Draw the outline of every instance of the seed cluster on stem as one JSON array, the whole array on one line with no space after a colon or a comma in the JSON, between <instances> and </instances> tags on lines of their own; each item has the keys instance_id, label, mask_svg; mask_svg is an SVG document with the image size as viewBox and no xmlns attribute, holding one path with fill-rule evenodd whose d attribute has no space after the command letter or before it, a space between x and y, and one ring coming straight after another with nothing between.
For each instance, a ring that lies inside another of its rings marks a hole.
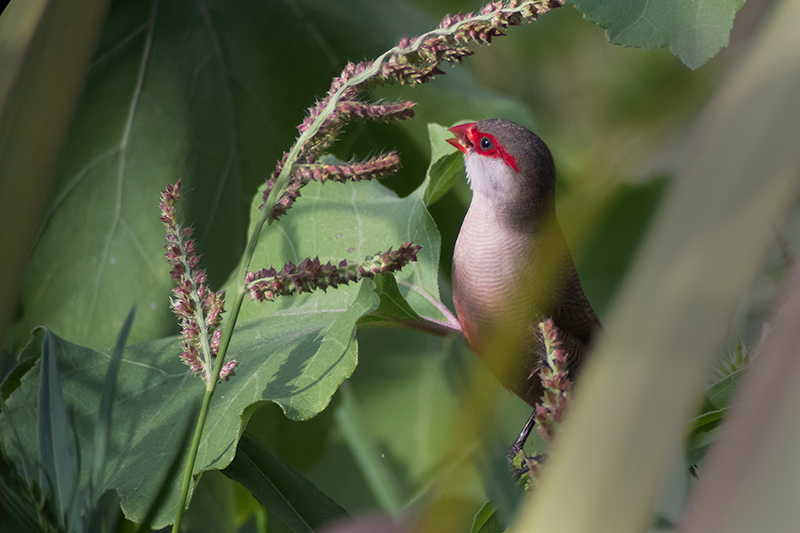
<instances>
[{"instance_id":1,"label":"seed cluster on stem","mask_svg":"<svg viewBox=\"0 0 800 533\"><path fill-rule=\"evenodd\" d=\"M196 253L195 242L191 237L193 228L182 228L176 221L176 204L180 197L182 181L180 178L174 185L168 185L160 196L161 219L166 231L166 258L171 267L171 277L177 281L171 300L171 308L178 318L181 326L181 338L183 345L182 361L207 383L212 379L213 359L217 356L222 332L221 327L225 296L224 291L214 292L207 288L205 270L199 268L199 257ZM219 379L227 380L233 375L237 363L234 359L225 364L219 374Z\"/></svg>"},{"instance_id":2,"label":"seed cluster on stem","mask_svg":"<svg viewBox=\"0 0 800 533\"><path fill-rule=\"evenodd\" d=\"M274 268L264 269L258 272L248 272L246 276L246 287L252 299L261 301L272 300L279 296L290 296L319 289L325 290L358 281L363 278L372 278L377 274L399 271L403 266L416 259L416 255L421 247L410 242L405 242L394 251L392 249L374 256L368 256L363 262L354 262L343 260L337 265L330 263L322 264L318 257L313 259L306 259L298 265L289 262L278 272Z\"/></svg>"},{"instance_id":3,"label":"seed cluster on stem","mask_svg":"<svg viewBox=\"0 0 800 533\"><path fill-rule=\"evenodd\" d=\"M347 64L340 75L334 79L326 95L309 108L306 117L298 127L299 135L290 151L284 153L263 192L263 208L268 210L267 218L270 223L285 213L300 195L300 189L304 184L297 167L316 164L320 156L332 145L347 122L354 119L388 122L414 117L412 101L403 101L394 103L365 101L362 94L380 85L399 83L412 86L430 81L434 76L445 73L439 68L443 62L456 63L473 54L469 44L490 44L493 38L504 35L508 27L536 20L540 14L563 4L563 0L490 1L477 13L447 15L435 29L417 37L401 39L398 45L374 60ZM369 179L386 174L363 174L356 163L351 163L343 166L353 166L349 174L356 179Z\"/></svg>"},{"instance_id":4,"label":"seed cluster on stem","mask_svg":"<svg viewBox=\"0 0 800 533\"><path fill-rule=\"evenodd\" d=\"M558 426L562 420L569 403L571 381L568 374L567 361L567 353L562 347L562 342L559 338L559 331L551 318L539 323L539 328L542 333L546 350L547 364L542 365L539 374L543 389L542 401L536 407L537 432L547 441L552 441L556 434Z\"/></svg>"},{"instance_id":5,"label":"seed cluster on stem","mask_svg":"<svg viewBox=\"0 0 800 533\"><path fill-rule=\"evenodd\" d=\"M179 530L192 479L200 442L218 379L226 379L233 375L237 361L224 361L245 294L261 301L344 284L385 272L394 272L415 259L421 247L409 242L357 262L322 263L319 258L306 258L297 265L288 262L280 271L270 268L254 272L248 270L262 229L286 213L300 196L301 189L312 181L356 181L379 178L397 171L401 167L397 152L389 152L366 160L332 164L322 159L348 122L355 119L391 122L414 117L413 101L371 102L364 99L364 93L380 85L395 83L414 85L427 82L442 71L438 66L443 62L458 62L472 54L469 44L489 44L494 37L504 35L508 27L532 21L551 8L560 7L564 0L510 0L489 2L479 12L445 17L436 29L414 38L402 38L399 44L373 61L347 64L340 75L334 79L327 94L308 109L307 116L298 127L299 134L289 151L284 153L263 190L262 216L256 223L242 259L240 270L244 282L236 292L224 332L220 329L225 297L205 287L205 272L199 268L190 228L183 229L175 222L175 204L180 194L180 181L166 189L161 198L162 220L167 231L167 257L178 285L174 290L172 306L181 323L184 348L182 360L206 381L206 390L184 472L173 531Z\"/></svg>"},{"instance_id":6,"label":"seed cluster on stem","mask_svg":"<svg viewBox=\"0 0 800 533\"><path fill-rule=\"evenodd\" d=\"M542 398L535 408L534 415L537 431L545 441L552 442L556 438L560 424L569 406L571 382L567 366L568 354L563 348L559 330L551 318L538 324L543 340L546 352L546 359L535 373L541 381L543 390ZM539 477L546 455L527 456L524 452L520 452L514 460L522 463L522 469L526 474L526 490L532 490L538 481ZM530 378L538 378L533 373Z\"/></svg>"}]
</instances>

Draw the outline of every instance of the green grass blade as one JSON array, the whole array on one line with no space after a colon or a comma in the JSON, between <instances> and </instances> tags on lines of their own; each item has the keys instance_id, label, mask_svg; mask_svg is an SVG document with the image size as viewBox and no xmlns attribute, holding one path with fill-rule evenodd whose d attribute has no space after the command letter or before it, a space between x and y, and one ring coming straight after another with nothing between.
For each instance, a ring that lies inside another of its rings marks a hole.
<instances>
[{"instance_id":1,"label":"green grass blade","mask_svg":"<svg viewBox=\"0 0 800 533\"><path fill-rule=\"evenodd\" d=\"M77 481L77 465L72 433L69 427L65 400L60 382L57 364L57 350L53 334L48 331L45 335L43 343L39 406L39 446L42 469L40 480L40 485L45 491L49 490L55 504L59 523L63 526L66 524L65 519L75 493Z\"/></svg>"},{"instance_id":2,"label":"green grass blade","mask_svg":"<svg viewBox=\"0 0 800 533\"><path fill-rule=\"evenodd\" d=\"M345 510L286 462L266 448L261 442L246 432L240 440L235 458L229 466L222 471L225 475L243 485L267 511L273 514L296 532L312 532L334 519L350 516Z\"/></svg>"}]
</instances>

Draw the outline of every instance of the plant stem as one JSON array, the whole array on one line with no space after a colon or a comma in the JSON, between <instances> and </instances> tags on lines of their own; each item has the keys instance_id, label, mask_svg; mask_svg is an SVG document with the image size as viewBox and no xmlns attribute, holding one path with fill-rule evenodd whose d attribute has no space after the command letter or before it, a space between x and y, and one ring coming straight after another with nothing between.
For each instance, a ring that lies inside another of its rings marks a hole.
<instances>
[{"instance_id":1,"label":"plant stem","mask_svg":"<svg viewBox=\"0 0 800 533\"><path fill-rule=\"evenodd\" d=\"M250 265L260 233L267 218L269 211L265 209L248 242L240 269L236 279L240 280L236 292L236 296L230 314L227 318L217 357L215 361L202 403L193 438L190 447L181 487L181 493L172 529L172 533L177 533L184 513L186 509L186 503L201 440L213 395L219 380L219 373L224 363L241 306L245 295L244 284L244 274Z\"/></svg>"},{"instance_id":2,"label":"plant stem","mask_svg":"<svg viewBox=\"0 0 800 533\"><path fill-rule=\"evenodd\" d=\"M293 145L277 179L265 202L264 209L268 214L277 202L288 185L294 165L307 141L314 137L327 119L335 110L343 94L350 88L358 86L370 79L379 75L386 60L395 54L400 55L408 55L418 52L423 46L429 37L455 34L462 26L480 20L487 21L495 17L495 13L476 15L453 24L446 28L436 28L412 39L410 46L406 47L396 46L385 52L375 59L367 69L345 81L342 85L330 99L323 111L319 114L309 128L302 132ZM528 0L516 5L505 5L502 11L522 13L527 6L542 5L541 0ZM387 80L388 84L395 80Z\"/></svg>"},{"instance_id":3,"label":"plant stem","mask_svg":"<svg viewBox=\"0 0 800 533\"><path fill-rule=\"evenodd\" d=\"M225 321L223 335L213 369L209 378L188 456L183 478L180 497L172 529L172 533L177 533L184 513L201 440L213 395L219 380L219 373L223 365L245 294L244 278L249 267L262 230L270 214L288 185L296 163L306 142L316 135L328 117L334 112L342 96L348 88L355 87L380 74L384 62L394 54L407 54L416 53L423 45L428 36L452 34L471 20L490 20L495 14L487 14L474 16L456 23L449 27L434 29L414 39L408 48L394 47L381 55L363 72L347 80L330 99L327 105L310 126L296 140L262 208L262 214L249 239L237 275L234 279L239 280L236 290L236 298ZM535 0L512 6L506 6L503 10L521 12L525 6L540 4ZM447 327L458 329L457 322L450 312L442 310L447 320Z\"/></svg>"}]
</instances>

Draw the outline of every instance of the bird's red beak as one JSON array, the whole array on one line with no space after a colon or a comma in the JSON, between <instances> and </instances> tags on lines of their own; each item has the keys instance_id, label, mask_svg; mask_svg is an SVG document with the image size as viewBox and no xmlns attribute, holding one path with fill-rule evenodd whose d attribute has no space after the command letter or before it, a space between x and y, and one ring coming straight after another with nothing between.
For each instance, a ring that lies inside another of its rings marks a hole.
<instances>
[{"instance_id":1,"label":"bird's red beak","mask_svg":"<svg viewBox=\"0 0 800 533\"><path fill-rule=\"evenodd\" d=\"M455 126L448 129L455 137L451 139L447 139L447 142L463 153L466 153L474 144L471 138L471 134L474 130L476 123L467 123Z\"/></svg>"}]
</instances>

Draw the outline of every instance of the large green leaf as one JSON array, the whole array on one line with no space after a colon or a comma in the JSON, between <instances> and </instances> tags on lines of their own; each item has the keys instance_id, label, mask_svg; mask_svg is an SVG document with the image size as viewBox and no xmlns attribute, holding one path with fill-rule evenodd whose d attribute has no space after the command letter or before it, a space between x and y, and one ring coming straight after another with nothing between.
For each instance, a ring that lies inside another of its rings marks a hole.
<instances>
[{"instance_id":1,"label":"large green leaf","mask_svg":"<svg viewBox=\"0 0 800 533\"><path fill-rule=\"evenodd\" d=\"M265 303L245 302L228 356L239 361L236 378L219 386L207 423L197 462L197 471L223 468L231 461L243 423L261 402L274 401L292 420L308 419L323 410L338 387L356 369L357 353L354 331L357 321L378 307L379 299L374 281L366 279L362 284ZM263 232L254 257L254 265L278 266L313 255L336 261L346 258L354 261L409 240L423 244L417 260L398 274L399 286L386 279L380 280L384 293L394 295L397 305L414 312L402 299L401 293L420 314L442 318L432 301L439 301L437 278L439 235L423 203L421 191L404 199L376 183L340 184L308 184L291 212ZM169 338L132 346L120 371L119 400L114 410L112 437L117 444L108 451L111 464L118 464L106 487L118 490L124 512L133 519L141 519L157 488L157 471L166 467L179 442L177 433L171 429L187 411L186 406L200 400L204 389L197 379L191 378L177 357L181 350L179 339ZM91 371L108 360L106 354L61 341L64 369L66 397L83 398L76 409L81 455L93 453L83 434L92 427L83 423L96 408L102 380ZM33 387L38 373L30 374L10 400L8 408L14 413L36 398ZM177 486L153 524L165 524L174 509ZM253 201L252 216L255 221L259 216L260 193ZM36 436L30 428L22 433L34 443ZM146 411L148 417L136 416Z\"/></svg>"},{"instance_id":2,"label":"large green leaf","mask_svg":"<svg viewBox=\"0 0 800 533\"><path fill-rule=\"evenodd\" d=\"M241 323L234 337L229 356L238 360L237 376L219 386L211 408L197 461L197 472L225 467L232 460L239 434L249 412L260 402L275 401L293 419L312 417L327 405L332 394L355 367L357 350L354 335L355 322L378 305L372 281L366 280L352 292L341 308L324 312L299 310L290 316L277 316ZM178 357L182 349L178 338L168 338L133 346L128 349L120 369L108 457L110 474L100 491L112 488L119 492L123 510L132 520L141 520L158 488L159 474L168 467L177 450L186 416L192 412L190 406L199 401L205 389L198 379L190 375ZM81 457L81 478L85 479L92 463L93 433L105 371L109 361L108 354L56 339L65 398L71 409ZM35 412L39 372L38 365L9 399L6 408L12 414ZM38 434L36 416L14 416L25 450L35 450ZM176 482L154 525L163 527L174 514L179 488ZM8 423L4 412L2 423L5 429ZM11 459L19 460L17 453L11 453Z\"/></svg>"},{"instance_id":3,"label":"large green leaf","mask_svg":"<svg viewBox=\"0 0 800 533\"><path fill-rule=\"evenodd\" d=\"M140 341L176 333L167 302L171 284L163 255L163 234L156 203L160 189L182 176L184 183L183 219L193 226L212 285L219 286L238 262L246 236L249 201L259 184L268 177L283 150L290 146L306 107L324 92L348 59L359 60L385 51L401 37L428 29L434 24L409 7L398 4L338 0L265 3L259 0L194 2L154 0L150 2L113 2L67 143L53 191L53 200L36 246L24 286L21 320L16 324L16 343L22 346L33 326L44 324L72 342L99 348L111 345L128 309L135 304L140 311L130 339ZM403 157L404 170L389 182L400 191L411 192L421 182L428 161L426 121L454 122L467 112L525 114L520 106L477 87L463 71L456 70L433 85L414 90L391 88L383 96L419 99L418 119L400 127L365 124L353 125L334 150L341 159L396 147Z\"/></svg>"},{"instance_id":4,"label":"large green leaf","mask_svg":"<svg viewBox=\"0 0 800 533\"><path fill-rule=\"evenodd\" d=\"M239 443L237 454L233 461L222 473L244 485L262 505L296 532L313 532L331 520L348 516L347 512L334 501L306 479L289 464L273 453L257 439L248 433L244 433Z\"/></svg>"},{"instance_id":5,"label":"large green leaf","mask_svg":"<svg viewBox=\"0 0 800 533\"><path fill-rule=\"evenodd\" d=\"M355 261L399 245L406 241L412 241L422 246L416 261L405 267L397 276L399 290L416 312L423 316L443 319L443 315L430 301L439 301L438 268L440 245L438 232L418 193L401 199L395 193L376 183L311 183L302 189L302 195L288 214L263 231L251 265L254 270L271 267L279 269L288 261L297 263L308 257L319 257L323 262L330 261L337 263L343 259ZM305 312L323 312L339 309L344 298L353 290L345 287L330 294L316 293L301 295L291 298L278 298L274 304L266 305L250 301L245 301L240 316L245 319L268 316L292 316L301 309ZM251 215L254 222L261 216L259 194L253 203Z\"/></svg>"},{"instance_id":6,"label":"large green leaf","mask_svg":"<svg viewBox=\"0 0 800 533\"><path fill-rule=\"evenodd\" d=\"M668 1L630 0L571 0L572 4L589 19L606 29L608 39L615 44L638 47L649 50L659 47L666 46L688 66L693 69L698 68L729 43L729 36L736 12L743 6L745 0L682 0Z\"/></svg>"}]
</instances>

